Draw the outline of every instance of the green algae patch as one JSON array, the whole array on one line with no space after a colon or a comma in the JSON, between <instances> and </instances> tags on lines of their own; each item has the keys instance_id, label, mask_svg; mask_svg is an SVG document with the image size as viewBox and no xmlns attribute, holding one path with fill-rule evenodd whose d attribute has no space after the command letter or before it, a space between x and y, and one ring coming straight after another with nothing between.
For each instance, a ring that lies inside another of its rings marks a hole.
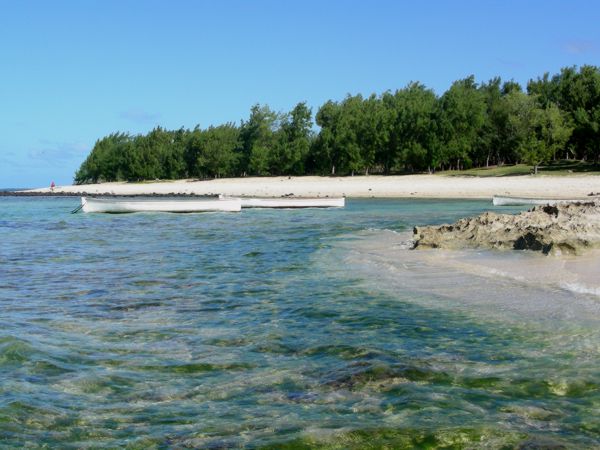
<instances>
[{"instance_id":1,"label":"green algae patch","mask_svg":"<svg viewBox=\"0 0 600 450\"><path fill-rule=\"evenodd\" d=\"M457 449L474 448L507 449L518 448L519 443L523 442L527 439L526 435L513 432L483 428L479 429L457 428L432 431L409 428L405 429L371 429L357 430L321 437L307 436L286 442L260 447L264 450L321 449L333 450L352 449L363 450L374 449Z\"/></svg>"},{"instance_id":2,"label":"green algae patch","mask_svg":"<svg viewBox=\"0 0 600 450\"><path fill-rule=\"evenodd\" d=\"M206 373L224 371L230 371L245 370L254 368L255 366L251 364L238 363L224 364L198 363L191 363L187 364L179 364L151 365L137 366L136 369L143 371L153 371L169 373L184 374L189 374Z\"/></svg>"}]
</instances>

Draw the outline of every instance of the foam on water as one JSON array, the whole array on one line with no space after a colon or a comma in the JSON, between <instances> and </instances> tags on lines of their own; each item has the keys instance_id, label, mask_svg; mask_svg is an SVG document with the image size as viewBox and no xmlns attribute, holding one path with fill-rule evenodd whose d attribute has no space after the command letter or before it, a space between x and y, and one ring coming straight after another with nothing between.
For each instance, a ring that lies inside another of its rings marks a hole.
<instances>
[{"instance_id":1,"label":"foam on water","mask_svg":"<svg viewBox=\"0 0 600 450\"><path fill-rule=\"evenodd\" d=\"M425 302L431 306L454 308L457 304L481 308L471 310L475 314L511 313L516 320L522 320L527 317L533 321L548 319L557 320L600 321L600 251L591 251L582 256L548 256L528 251L444 250L412 250L412 234L408 232L401 233L385 231L368 230L360 234L361 238L346 241L340 245L340 256L359 274L363 274L366 282L390 290L400 289L431 293L453 301L446 304L438 302L433 306L430 299Z\"/></svg>"}]
</instances>

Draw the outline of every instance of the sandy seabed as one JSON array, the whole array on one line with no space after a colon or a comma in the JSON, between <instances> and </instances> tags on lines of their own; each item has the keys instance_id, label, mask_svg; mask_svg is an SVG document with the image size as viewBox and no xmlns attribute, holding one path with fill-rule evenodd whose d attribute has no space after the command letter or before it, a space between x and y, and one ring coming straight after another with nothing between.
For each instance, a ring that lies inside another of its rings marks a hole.
<instances>
[{"instance_id":1,"label":"sandy seabed","mask_svg":"<svg viewBox=\"0 0 600 450\"><path fill-rule=\"evenodd\" d=\"M53 191L57 193L84 193L90 195L109 194L118 195L185 194L208 195L221 194L233 196L272 197L290 196L305 197L334 197L341 196L362 198L375 197L418 198L490 198L494 195L502 195L566 199L587 197L590 193L600 193L600 176L581 175L565 176L554 176L538 175L503 177L472 177L425 175L406 175L404 176L304 177L262 177L228 178L209 180L184 180L135 183L118 182L82 185L58 186ZM50 192L49 188L31 190L33 192Z\"/></svg>"}]
</instances>

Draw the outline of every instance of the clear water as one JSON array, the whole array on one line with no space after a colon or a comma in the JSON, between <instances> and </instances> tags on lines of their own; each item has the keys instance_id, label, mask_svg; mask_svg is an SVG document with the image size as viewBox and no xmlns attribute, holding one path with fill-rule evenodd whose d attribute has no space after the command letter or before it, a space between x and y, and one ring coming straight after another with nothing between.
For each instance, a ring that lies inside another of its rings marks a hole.
<instances>
[{"instance_id":1,"label":"clear water","mask_svg":"<svg viewBox=\"0 0 600 450\"><path fill-rule=\"evenodd\" d=\"M538 255L518 253L410 251L406 243L415 224L439 223L491 209L489 201L348 200L345 210L245 210L240 213L99 215L69 214L77 198L0 198L0 448L409 448L538 448L551 445L568 448L600 448L600 298L593 279L600 279L598 260L558 262Z\"/></svg>"}]
</instances>

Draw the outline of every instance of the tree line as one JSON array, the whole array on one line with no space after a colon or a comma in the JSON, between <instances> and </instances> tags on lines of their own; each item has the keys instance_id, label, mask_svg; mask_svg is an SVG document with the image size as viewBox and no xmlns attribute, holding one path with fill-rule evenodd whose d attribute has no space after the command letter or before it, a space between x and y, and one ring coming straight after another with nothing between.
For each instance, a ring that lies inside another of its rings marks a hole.
<instances>
[{"instance_id":1,"label":"tree line","mask_svg":"<svg viewBox=\"0 0 600 450\"><path fill-rule=\"evenodd\" d=\"M525 91L518 83L497 78L478 84L472 76L456 81L440 96L419 82L411 83L401 89L371 96L349 95L341 101L326 101L314 115L306 103L299 103L288 113L275 112L266 105L253 105L248 120L204 128L167 130L159 126L143 136L117 132L99 139L74 176L76 183L165 179L311 174L326 175L381 174L427 172L507 164L524 163L537 167L553 158L600 161L600 68L588 65L580 67L566 67L553 76L546 74L528 82Z\"/></svg>"}]
</instances>

